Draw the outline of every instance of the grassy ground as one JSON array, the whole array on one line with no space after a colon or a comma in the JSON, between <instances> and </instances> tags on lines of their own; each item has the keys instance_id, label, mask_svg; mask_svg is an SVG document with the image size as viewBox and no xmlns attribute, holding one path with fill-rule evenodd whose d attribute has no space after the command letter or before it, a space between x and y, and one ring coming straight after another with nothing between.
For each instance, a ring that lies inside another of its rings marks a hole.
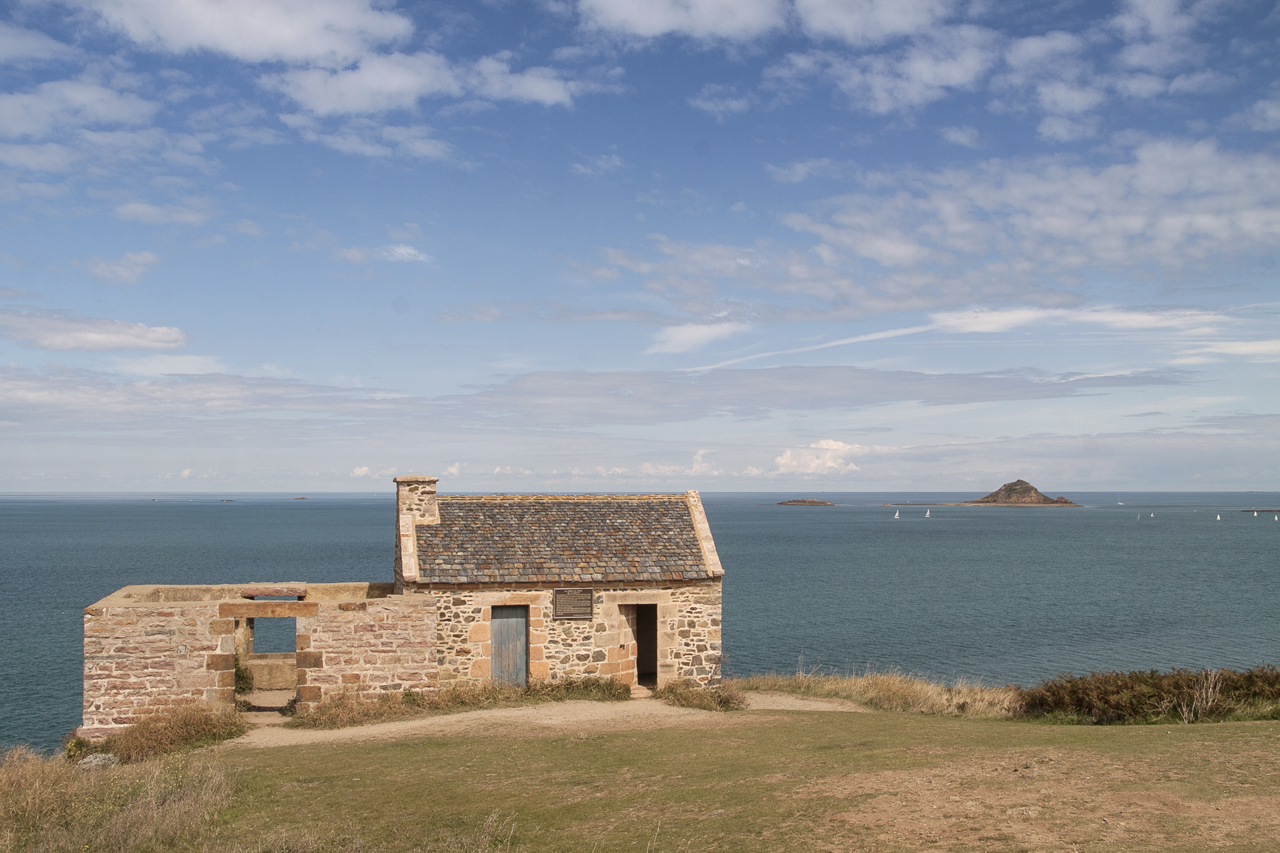
<instances>
[{"instance_id":1,"label":"grassy ground","mask_svg":"<svg viewBox=\"0 0 1280 853\"><path fill-rule=\"evenodd\" d=\"M226 847L249 846L268 836L279 850L376 850L467 849L481 835L489 849L536 851L843 850L1130 851L1277 850L1280 833L1280 722L1249 722L1191 726L1068 727L977 718L871 713L751 712L697 715L686 727L549 736L497 730L482 735L227 753L225 760L246 787L208 842ZM498 829L484 836L485 821Z\"/></svg>"}]
</instances>

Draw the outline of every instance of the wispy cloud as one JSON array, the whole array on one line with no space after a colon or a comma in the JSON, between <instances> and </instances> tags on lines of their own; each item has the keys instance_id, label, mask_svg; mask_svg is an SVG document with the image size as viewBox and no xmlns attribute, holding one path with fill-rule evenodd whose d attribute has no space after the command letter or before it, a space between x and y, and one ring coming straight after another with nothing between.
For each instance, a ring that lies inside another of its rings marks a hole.
<instances>
[{"instance_id":1,"label":"wispy cloud","mask_svg":"<svg viewBox=\"0 0 1280 853\"><path fill-rule=\"evenodd\" d=\"M335 256L354 263L363 263L374 260L394 262L407 262L428 263L432 261L431 257L412 246L405 244L394 244L376 248L354 247L335 250Z\"/></svg>"},{"instance_id":2,"label":"wispy cloud","mask_svg":"<svg viewBox=\"0 0 1280 853\"><path fill-rule=\"evenodd\" d=\"M96 279L106 282L137 284L148 270L159 262L159 258L153 252L129 252L117 259L94 257L87 259L83 264Z\"/></svg>"},{"instance_id":3,"label":"wispy cloud","mask_svg":"<svg viewBox=\"0 0 1280 853\"><path fill-rule=\"evenodd\" d=\"M655 337L655 342L646 350L644 354L671 354L689 352L701 348L710 343L742 332L752 328L748 323L713 323L711 324L689 324L667 327L659 331Z\"/></svg>"},{"instance_id":4,"label":"wispy cloud","mask_svg":"<svg viewBox=\"0 0 1280 853\"><path fill-rule=\"evenodd\" d=\"M161 350L180 348L186 345L186 336L180 329L173 327L158 327L107 319L77 316L65 312L0 310L0 335L38 349L97 351L128 349Z\"/></svg>"}]
</instances>

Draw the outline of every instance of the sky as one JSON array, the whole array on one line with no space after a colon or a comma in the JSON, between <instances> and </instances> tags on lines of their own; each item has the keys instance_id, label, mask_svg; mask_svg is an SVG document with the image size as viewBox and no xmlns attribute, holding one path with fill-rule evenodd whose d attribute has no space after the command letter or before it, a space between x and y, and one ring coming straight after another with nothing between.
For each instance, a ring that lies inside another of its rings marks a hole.
<instances>
[{"instance_id":1,"label":"sky","mask_svg":"<svg viewBox=\"0 0 1280 853\"><path fill-rule=\"evenodd\" d=\"M437 474L441 492L989 490L1021 476L1054 495L1075 490L1276 490L1280 471L1280 4L1247 0L1129 0L1097 3L1000 0L481 0L8 0L0 19L0 492L149 491L388 491L395 474Z\"/></svg>"}]
</instances>

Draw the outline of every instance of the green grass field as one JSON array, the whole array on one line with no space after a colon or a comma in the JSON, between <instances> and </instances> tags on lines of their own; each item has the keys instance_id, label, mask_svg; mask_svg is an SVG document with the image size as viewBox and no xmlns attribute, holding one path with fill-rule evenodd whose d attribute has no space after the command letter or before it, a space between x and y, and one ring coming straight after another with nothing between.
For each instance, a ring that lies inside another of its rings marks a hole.
<instances>
[{"instance_id":1,"label":"green grass field","mask_svg":"<svg viewBox=\"0 0 1280 853\"><path fill-rule=\"evenodd\" d=\"M700 716L694 724L639 731L544 735L498 730L482 735L228 752L222 760L240 776L243 792L217 822L222 845L285 850L466 850L493 849L540 851L1005 850L1278 850L1280 831L1280 722L1249 722L1200 725L1086 727L892 713L750 711ZM482 832L486 818L499 832Z\"/></svg>"}]
</instances>

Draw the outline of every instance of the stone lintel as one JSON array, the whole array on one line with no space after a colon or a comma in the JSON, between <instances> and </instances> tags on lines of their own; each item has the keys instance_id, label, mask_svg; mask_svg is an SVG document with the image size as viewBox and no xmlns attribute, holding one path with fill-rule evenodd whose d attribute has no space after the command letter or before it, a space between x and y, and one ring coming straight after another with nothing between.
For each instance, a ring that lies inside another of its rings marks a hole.
<instances>
[{"instance_id":1,"label":"stone lintel","mask_svg":"<svg viewBox=\"0 0 1280 853\"><path fill-rule=\"evenodd\" d=\"M317 616L319 612L318 602L294 601L242 601L240 602L223 602L218 605L218 615L223 618L258 618L303 617Z\"/></svg>"}]
</instances>

